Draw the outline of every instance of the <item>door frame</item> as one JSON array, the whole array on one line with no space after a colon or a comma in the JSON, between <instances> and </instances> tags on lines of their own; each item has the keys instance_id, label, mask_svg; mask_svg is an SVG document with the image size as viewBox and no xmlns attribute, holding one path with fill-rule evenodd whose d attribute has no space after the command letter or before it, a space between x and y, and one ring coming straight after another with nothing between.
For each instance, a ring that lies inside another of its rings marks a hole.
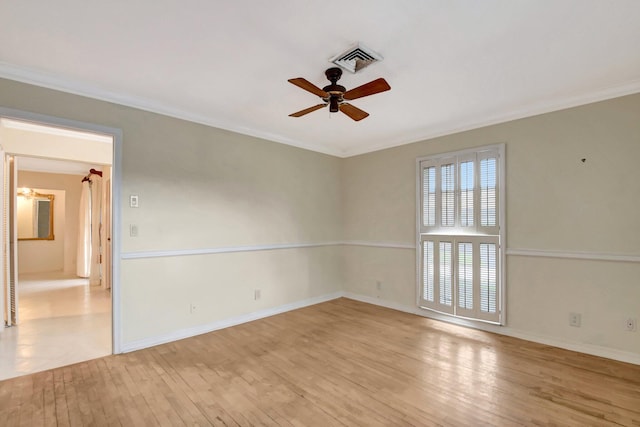
<instances>
[{"instance_id":1,"label":"door frame","mask_svg":"<svg viewBox=\"0 0 640 427\"><path fill-rule=\"evenodd\" d=\"M0 107L0 118L12 119L26 121L49 126L65 128L74 130L107 135L113 138L112 151L113 149L111 189L112 203L111 207L112 213L111 217L112 239L111 244L112 248L111 259L112 332L112 354L122 353L122 329L120 274L121 244L121 217L122 153L122 133L121 129L90 123L24 111Z\"/></svg>"}]
</instances>

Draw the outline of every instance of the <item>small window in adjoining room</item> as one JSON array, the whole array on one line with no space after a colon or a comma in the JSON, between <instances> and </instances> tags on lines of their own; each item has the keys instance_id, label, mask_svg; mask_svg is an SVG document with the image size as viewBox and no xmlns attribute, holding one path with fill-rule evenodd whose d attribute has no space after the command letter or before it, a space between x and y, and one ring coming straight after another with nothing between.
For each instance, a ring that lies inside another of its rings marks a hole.
<instances>
[{"instance_id":1,"label":"small window in adjoining room","mask_svg":"<svg viewBox=\"0 0 640 427\"><path fill-rule=\"evenodd\" d=\"M418 159L418 238L419 290L418 305L423 308L438 311L452 316L501 324L503 320L504 307L503 270L504 258L502 248L505 236L504 217L500 208L504 205L504 186L501 181L504 170L504 144L425 157Z\"/></svg>"}]
</instances>

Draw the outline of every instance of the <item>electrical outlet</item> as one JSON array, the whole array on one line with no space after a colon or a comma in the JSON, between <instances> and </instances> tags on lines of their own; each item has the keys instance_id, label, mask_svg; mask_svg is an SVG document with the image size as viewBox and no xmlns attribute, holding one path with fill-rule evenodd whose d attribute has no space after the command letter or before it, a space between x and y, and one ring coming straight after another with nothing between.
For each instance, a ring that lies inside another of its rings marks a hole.
<instances>
[{"instance_id":1,"label":"electrical outlet","mask_svg":"<svg viewBox=\"0 0 640 427\"><path fill-rule=\"evenodd\" d=\"M138 226L135 224L130 224L130 236L133 237L137 237L138 235Z\"/></svg>"},{"instance_id":2,"label":"electrical outlet","mask_svg":"<svg viewBox=\"0 0 640 427\"><path fill-rule=\"evenodd\" d=\"M635 332L637 329L637 319L635 318L627 318L625 321L625 330L631 332Z\"/></svg>"},{"instance_id":3,"label":"electrical outlet","mask_svg":"<svg viewBox=\"0 0 640 427\"><path fill-rule=\"evenodd\" d=\"M569 325L573 327L580 327L581 325L581 314L579 313L570 313L569 318Z\"/></svg>"},{"instance_id":4,"label":"electrical outlet","mask_svg":"<svg viewBox=\"0 0 640 427\"><path fill-rule=\"evenodd\" d=\"M261 290L259 289L255 289L254 292L254 300L260 300L261 296Z\"/></svg>"},{"instance_id":5,"label":"electrical outlet","mask_svg":"<svg viewBox=\"0 0 640 427\"><path fill-rule=\"evenodd\" d=\"M196 312L196 308L197 308L195 304L196 303L190 303L190 314L194 314Z\"/></svg>"},{"instance_id":6,"label":"electrical outlet","mask_svg":"<svg viewBox=\"0 0 640 427\"><path fill-rule=\"evenodd\" d=\"M382 283L379 279L377 282L376 280L376 288L378 291L382 289Z\"/></svg>"}]
</instances>

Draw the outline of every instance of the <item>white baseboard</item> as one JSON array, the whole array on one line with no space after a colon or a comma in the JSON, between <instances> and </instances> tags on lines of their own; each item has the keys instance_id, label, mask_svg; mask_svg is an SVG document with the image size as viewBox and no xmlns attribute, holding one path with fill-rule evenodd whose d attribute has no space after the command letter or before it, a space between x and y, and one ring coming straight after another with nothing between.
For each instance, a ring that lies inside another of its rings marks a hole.
<instances>
[{"instance_id":1,"label":"white baseboard","mask_svg":"<svg viewBox=\"0 0 640 427\"><path fill-rule=\"evenodd\" d=\"M336 299L343 296L343 292L339 291L334 293L311 298L280 306L262 310L197 326L183 329L163 335L138 340L123 344L122 349L123 353L134 351L187 338L221 329L227 328L260 319L305 307Z\"/></svg>"},{"instance_id":2,"label":"white baseboard","mask_svg":"<svg viewBox=\"0 0 640 427\"><path fill-rule=\"evenodd\" d=\"M395 302L377 298L348 292L344 292L343 297L392 309L463 326L508 336L538 343L605 358L633 364L640 365L640 354L615 349L596 345L562 340L557 338L513 329L508 327L489 324L482 322L475 322L462 319L452 318L448 316L427 310L421 309L415 306L408 306Z\"/></svg>"},{"instance_id":3,"label":"white baseboard","mask_svg":"<svg viewBox=\"0 0 640 427\"><path fill-rule=\"evenodd\" d=\"M451 318L445 315L383 299L347 292L338 291L333 293L317 297L310 298L292 303L218 321L207 324L179 330L165 335L161 335L127 343L122 346L122 353L134 351L234 326L279 314L343 297L424 317L485 331L587 354L633 364L640 365L640 354L589 344L561 340L557 338L513 329L505 326L499 326L481 322L477 322L461 319Z\"/></svg>"},{"instance_id":4,"label":"white baseboard","mask_svg":"<svg viewBox=\"0 0 640 427\"><path fill-rule=\"evenodd\" d=\"M418 314L418 307L412 307L404 305L399 303L378 298L349 292L344 292L343 297L350 299L392 309L408 313L414 314Z\"/></svg>"}]
</instances>

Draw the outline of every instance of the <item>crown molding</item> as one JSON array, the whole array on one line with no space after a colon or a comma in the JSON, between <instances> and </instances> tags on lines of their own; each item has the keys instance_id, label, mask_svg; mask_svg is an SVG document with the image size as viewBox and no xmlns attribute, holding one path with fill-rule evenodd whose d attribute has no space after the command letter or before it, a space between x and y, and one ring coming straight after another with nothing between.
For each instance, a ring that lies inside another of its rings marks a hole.
<instances>
[{"instance_id":1,"label":"crown molding","mask_svg":"<svg viewBox=\"0 0 640 427\"><path fill-rule=\"evenodd\" d=\"M287 145L337 157L342 157L339 151L290 139L281 135L262 131L222 120L217 120L182 109L176 108L166 104L144 98L106 90L90 84L47 73L41 72L0 61L0 78L3 78L50 89L130 107L216 128Z\"/></svg>"},{"instance_id":2,"label":"crown molding","mask_svg":"<svg viewBox=\"0 0 640 427\"><path fill-rule=\"evenodd\" d=\"M381 144L365 149L348 150L341 152L340 157L346 158L409 144L421 142L436 138L512 121L585 105L629 95L640 93L640 78L625 83L597 89L586 93L550 99L535 104L524 106L504 114L498 114L485 117L479 116L456 125L435 126L428 129L420 131L408 136L402 136L385 144Z\"/></svg>"},{"instance_id":3,"label":"crown molding","mask_svg":"<svg viewBox=\"0 0 640 427\"><path fill-rule=\"evenodd\" d=\"M596 89L586 93L550 99L532 105L524 106L507 113L476 117L461 123L453 125L436 126L421 130L410 135L402 135L385 143L363 149L345 150L338 150L290 139L282 135L262 131L223 120L217 120L151 100L110 91L89 84L15 65L0 61L0 77L38 86L126 106L246 135L341 158L346 158L413 143L511 121L633 94L640 92L640 79Z\"/></svg>"}]
</instances>

